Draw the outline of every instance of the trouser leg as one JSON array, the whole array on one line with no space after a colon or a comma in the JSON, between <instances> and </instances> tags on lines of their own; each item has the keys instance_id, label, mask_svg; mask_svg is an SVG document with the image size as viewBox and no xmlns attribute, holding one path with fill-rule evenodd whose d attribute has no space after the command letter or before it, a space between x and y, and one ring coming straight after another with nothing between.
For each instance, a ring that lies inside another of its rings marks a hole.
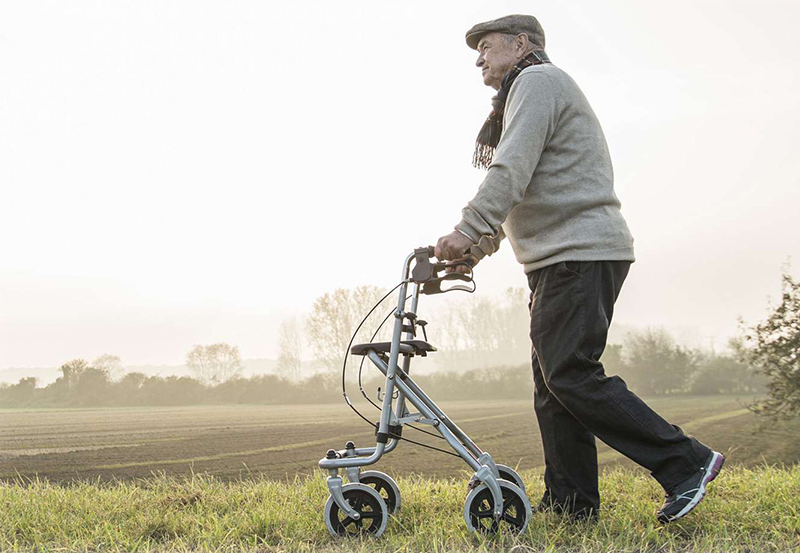
<instances>
[{"instance_id":1,"label":"trouser leg","mask_svg":"<svg viewBox=\"0 0 800 553\"><path fill-rule=\"evenodd\" d=\"M590 461L584 431L593 434L611 447L648 469L666 490L696 473L712 450L663 419L634 394L618 376L606 376L599 359L604 349L615 302L628 271L630 262L563 262L528 274L532 293L531 338L535 356L534 375L538 364L540 377L536 383L538 389L546 388L550 396L544 394L536 411L542 433L547 468L551 467L553 488L547 483L550 494L560 501L572 497L595 497L596 485L586 475L596 472L596 454ZM583 430L562 414L562 410L570 414ZM588 487L577 493L574 488L576 482ZM566 423L566 435L561 435L561 423Z\"/></svg>"},{"instance_id":2,"label":"trouser leg","mask_svg":"<svg viewBox=\"0 0 800 553\"><path fill-rule=\"evenodd\" d=\"M542 500L544 506L580 515L588 515L599 512L600 500L598 488L598 471L597 452L594 435L590 432L559 402L546 386L538 359L534 350L532 357L534 384L534 406L542 438L545 457L545 469L544 478L546 489L545 495Z\"/></svg>"}]
</instances>

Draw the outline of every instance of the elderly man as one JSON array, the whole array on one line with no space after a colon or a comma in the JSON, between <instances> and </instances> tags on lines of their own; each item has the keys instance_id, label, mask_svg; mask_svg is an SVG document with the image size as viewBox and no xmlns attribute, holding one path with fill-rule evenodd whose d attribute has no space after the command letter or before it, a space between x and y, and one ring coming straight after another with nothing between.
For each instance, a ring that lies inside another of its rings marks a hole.
<instances>
[{"instance_id":1,"label":"elderly man","mask_svg":"<svg viewBox=\"0 0 800 553\"><path fill-rule=\"evenodd\" d=\"M682 518L705 496L706 486L718 473L725 458L661 417L630 391L618 376L606 376L601 360L615 303L634 257L633 241L613 188L612 166L606 142L597 118L578 86L565 72L551 63L545 52L545 35L536 17L513 15L475 25L466 35L467 45L478 52L477 62L485 85L497 90L492 111L478 136L473 164L489 170L473 199L466 205L454 231L438 240L435 256L445 260L468 259L473 263L495 252L506 235L518 261L524 266L530 289L532 364L535 389L534 404L543 442L546 489L538 510L550 509L579 518L596 518L600 507L596 437L647 469L666 491L666 499L657 514L658 521L667 522Z\"/></svg>"}]
</instances>

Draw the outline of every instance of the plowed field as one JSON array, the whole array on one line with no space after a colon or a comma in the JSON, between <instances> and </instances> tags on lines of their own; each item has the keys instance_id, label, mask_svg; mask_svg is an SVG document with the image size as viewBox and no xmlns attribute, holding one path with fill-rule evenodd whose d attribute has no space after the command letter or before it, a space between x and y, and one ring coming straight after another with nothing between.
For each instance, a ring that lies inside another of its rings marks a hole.
<instances>
[{"instance_id":1,"label":"plowed field","mask_svg":"<svg viewBox=\"0 0 800 553\"><path fill-rule=\"evenodd\" d=\"M281 480L310 473L328 448L342 448L350 438L359 446L375 445L372 430L343 404L312 406L198 406L194 407L30 410L0 410L0 478L39 477L57 481L77 479L125 479L150 476L154 471L173 475L208 472L226 480L255 474ZM751 398L711 397L648 400L650 405L667 419L714 448L727 453L730 462L751 466L760 463L792 463L800 461L800 446L796 445L800 424L753 433L755 419L742 405ZM531 401L442 402L441 407L485 450L489 451L499 461L526 470L544 465L538 428ZM393 474L419 473L431 476L457 476L467 467L462 460L403 442L397 449L380 460L375 467ZM601 463L605 466L631 463L598 441ZM405 436L446 447L445 442L406 429Z\"/></svg>"}]
</instances>

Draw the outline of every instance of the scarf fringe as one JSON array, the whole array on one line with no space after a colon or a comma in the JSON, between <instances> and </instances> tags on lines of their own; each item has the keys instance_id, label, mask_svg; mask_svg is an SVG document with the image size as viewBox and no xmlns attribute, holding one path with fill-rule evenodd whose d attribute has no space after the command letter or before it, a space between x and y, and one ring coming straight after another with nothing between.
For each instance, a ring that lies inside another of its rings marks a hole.
<instances>
[{"instance_id":1,"label":"scarf fringe","mask_svg":"<svg viewBox=\"0 0 800 553\"><path fill-rule=\"evenodd\" d=\"M488 169L493 159L496 148L485 144L476 143L475 151L474 151L472 163L475 168L482 169Z\"/></svg>"}]
</instances>

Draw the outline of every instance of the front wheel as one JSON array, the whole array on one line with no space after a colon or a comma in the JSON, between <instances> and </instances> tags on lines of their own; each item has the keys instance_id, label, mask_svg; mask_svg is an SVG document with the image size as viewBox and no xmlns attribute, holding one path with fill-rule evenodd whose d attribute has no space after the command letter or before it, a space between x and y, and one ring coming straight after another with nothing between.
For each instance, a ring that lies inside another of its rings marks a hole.
<instances>
[{"instance_id":1,"label":"front wheel","mask_svg":"<svg viewBox=\"0 0 800 553\"><path fill-rule=\"evenodd\" d=\"M528 499L524 492L514 483L500 479L498 483L501 489L503 500L502 514L499 520L494 518L494 501L491 491L486 484L482 483L470 491L465 501L463 514L468 528L471 532L480 535L488 535L502 533L519 534L524 532L531 517L531 507Z\"/></svg>"},{"instance_id":2,"label":"front wheel","mask_svg":"<svg viewBox=\"0 0 800 553\"><path fill-rule=\"evenodd\" d=\"M352 508L359 513L360 519L354 519L342 512L331 495L329 497L325 506L324 515L326 526L333 537L351 537L366 536L379 537L385 530L389 518L387 505L377 491L368 485L359 483L350 483L342 486L342 492L345 499Z\"/></svg>"}]
</instances>

